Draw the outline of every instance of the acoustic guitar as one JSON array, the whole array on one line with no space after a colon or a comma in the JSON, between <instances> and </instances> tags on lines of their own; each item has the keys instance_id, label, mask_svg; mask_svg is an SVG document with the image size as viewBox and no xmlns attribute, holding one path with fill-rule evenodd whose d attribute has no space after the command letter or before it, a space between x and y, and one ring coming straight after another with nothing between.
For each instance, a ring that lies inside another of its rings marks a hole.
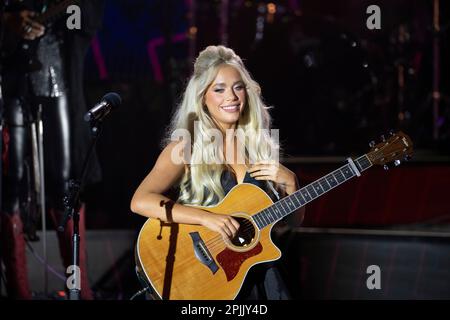
<instances>
[{"instance_id":1,"label":"acoustic guitar","mask_svg":"<svg viewBox=\"0 0 450 320\"><path fill-rule=\"evenodd\" d=\"M177 300L212 300L233 299L238 295L247 274L254 265L279 259L282 255L271 239L271 230L275 223L312 201L353 178L359 176L364 171L375 165L385 166L393 161L397 167L402 159L407 160L412 156L413 148L410 138L402 132L390 134L389 138L377 144L372 142L370 152L354 160L347 158L348 163L332 172L274 203L264 191L255 185L244 183L236 185L218 205L198 208L219 214L231 215L241 224L237 234L232 240L224 240L219 234L199 225L190 225L164 222L158 219L149 218L140 230L135 251L138 274L153 288L155 298Z\"/></svg>"}]
</instances>

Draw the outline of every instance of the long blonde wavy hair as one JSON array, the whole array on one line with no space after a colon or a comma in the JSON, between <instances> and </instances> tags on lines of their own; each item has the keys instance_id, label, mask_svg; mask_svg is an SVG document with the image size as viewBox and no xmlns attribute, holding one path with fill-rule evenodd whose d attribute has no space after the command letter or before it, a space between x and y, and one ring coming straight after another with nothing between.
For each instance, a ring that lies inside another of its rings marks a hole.
<instances>
[{"instance_id":1,"label":"long blonde wavy hair","mask_svg":"<svg viewBox=\"0 0 450 320\"><path fill-rule=\"evenodd\" d=\"M174 132L179 129L183 129L190 133L191 141L191 158L186 170L180 182L180 186L178 202L204 206L211 205L216 201L220 201L224 196L224 191L221 184L221 174L228 167L224 164L215 164L215 158L222 154L222 150L217 150L217 144L211 143L211 129L220 129L209 113L204 103L204 95L216 76L221 66L226 65L234 67L240 74L246 89L247 102L237 124L236 129L241 129L245 137L245 156L247 160L251 156L253 162L271 160L273 156L273 149L279 150L278 142L268 133L271 126L271 118L267 107L263 102L261 95L261 89L258 83L254 81L244 65L241 59L232 49L222 46L209 46L200 53L195 62L193 74L189 80L181 102L178 106L173 116L163 145L167 145L172 141ZM196 126L194 131L194 121Z\"/></svg>"}]
</instances>

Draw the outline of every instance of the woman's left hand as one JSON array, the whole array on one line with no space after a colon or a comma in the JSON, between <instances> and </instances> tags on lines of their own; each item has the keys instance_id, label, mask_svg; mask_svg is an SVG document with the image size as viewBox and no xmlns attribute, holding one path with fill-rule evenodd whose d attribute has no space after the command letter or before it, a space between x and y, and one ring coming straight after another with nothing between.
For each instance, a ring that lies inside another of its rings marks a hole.
<instances>
[{"instance_id":1,"label":"woman's left hand","mask_svg":"<svg viewBox=\"0 0 450 320\"><path fill-rule=\"evenodd\" d=\"M257 180L270 180L285 187L285 190L288 195L294 192L298 189L298 182L295 173L279 163L257 163L252 165L249 170L250 176L254 177Z\"/></svg>"}]
</instances>

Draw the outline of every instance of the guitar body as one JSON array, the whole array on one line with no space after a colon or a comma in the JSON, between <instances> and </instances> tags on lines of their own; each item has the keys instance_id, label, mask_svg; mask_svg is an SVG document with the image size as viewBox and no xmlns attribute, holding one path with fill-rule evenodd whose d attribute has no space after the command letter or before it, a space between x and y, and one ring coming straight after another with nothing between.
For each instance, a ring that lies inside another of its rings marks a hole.
<instances>
[{"instance_id":1,"label":"guitar body","mask_svg":"<svg viewBox=\"0 0 450 320\"><path fill-rule=\"evenodd\" d=\"M251 184L243 183L234 187L219 204L213 207L198 207L211 212L235 216L240 224L239 234L231 241L226 243L219 234L201 226L162 222L158 219L149 218L140 231L136 247L136 260L138 269L152 287L159 297L163 299L178 300L190 299L195 300L209 300L234 299L239 292L247 274L255 264L276 260L281 257L281 252L273 243L270 235L273 224L261 230L252 222L251 216L274 203L269 196L258 187Z\"/></svg>"}]
</instances>

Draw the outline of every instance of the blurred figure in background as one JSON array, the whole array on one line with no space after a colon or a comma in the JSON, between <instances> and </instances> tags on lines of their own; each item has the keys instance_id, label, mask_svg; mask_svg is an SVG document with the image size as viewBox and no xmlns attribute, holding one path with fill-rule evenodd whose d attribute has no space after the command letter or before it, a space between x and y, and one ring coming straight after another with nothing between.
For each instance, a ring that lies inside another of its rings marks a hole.
<instances>
[{"instance_id":1,"label":"blurred figure in background","mask_svg":"<svg viewBox=\"0 0 450 320\"><path fill-rule=\"evenodd\" d=\"M101 24L104 1L74 1L81 9L81 29L69 30L66 25L66 14L67 2L53 1L23 0L25 1L8 1L2 19L5 30L2 48L2 66L5 134L4 163L2 173L4 179L1 218L1 252L6 274L8 297L16 299L32 299L27 272L25 246L26 237L34 236L28 232L37 227L26 225L31 213L27 204L31 181L29 173L31 152L30 125L36 118L39 105L42 109L45 183L47 211L55 227L59 224L61 217L64 212L63 196L67 191L69 178L79 177L83 159L89 145L90 134L88 125L82 120L86 109L82 84L84 56L94 34ZM84 214L84 206L80 213L80 233L81 239L80 256L82 299L92 299L93 295L89 286L86 265ZM65 268L72 264L72 249L71 245L72 221L68 222L64 233L58 233L60 252ZM88 175L92 182L100 179L100 171L95 158L90 167ZM29 49L24 53L22 44L27 44Z\"/></svg>"}]
</instances>

